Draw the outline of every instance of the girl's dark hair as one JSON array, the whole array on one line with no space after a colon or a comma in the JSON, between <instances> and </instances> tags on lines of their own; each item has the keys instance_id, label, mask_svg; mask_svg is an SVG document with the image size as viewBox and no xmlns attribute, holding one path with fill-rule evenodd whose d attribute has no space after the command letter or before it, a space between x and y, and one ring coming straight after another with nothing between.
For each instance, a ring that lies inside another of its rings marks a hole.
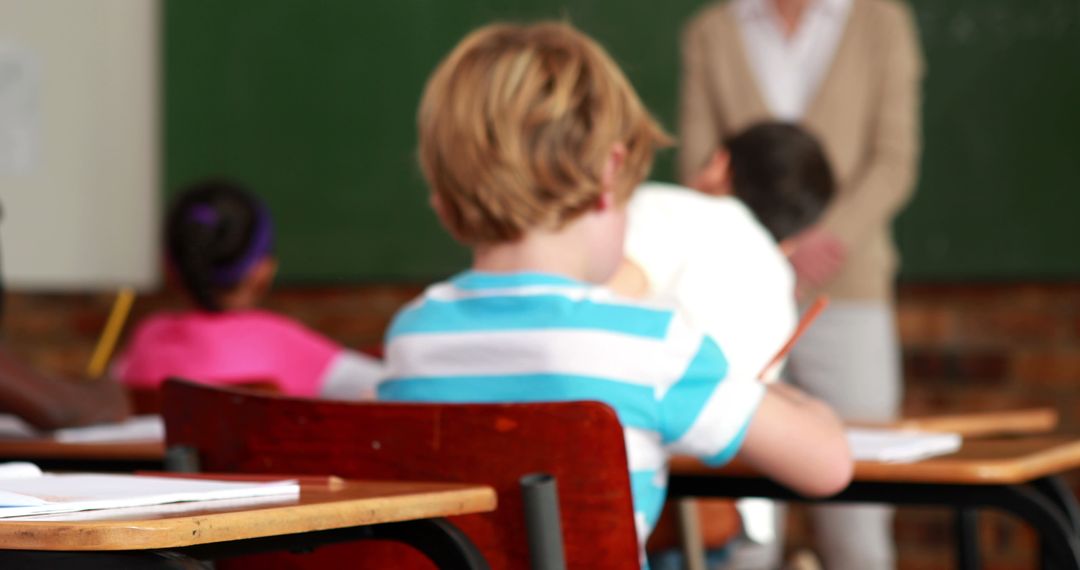
<instances>
[{"instance_id":1,"label":"girl's dark hair","mask_svg":"<svg viewBox=\"0 0 1080 570\"><path fill-rule=\"evenodd\" d=\"M270 252L253 252L260 235L260 224L268 226L270 222L264 206L255 196L239 185L225 180L209 180L189 186L172 203L166 221L166 249L172 263L186 289L196 303L205 310L213 312L223 311L219 299L221 294L235 287L251 268L253 255L260 257Z\"/></svg>"},{"instance_id":2,"label":"girl's dark hair","mask_svg":"<svg viewBox=\"0 0 1080 570\"><path fill-rule=\"evenodd\" d=\"M727 141L726 146L730 155L733 193L743 201L778 242L794 235L811 225L819 218L835 192L834 176L824 152L816 138L798 125L781 122L763 122L750 127Z\"/></svg>"}]
</instances>

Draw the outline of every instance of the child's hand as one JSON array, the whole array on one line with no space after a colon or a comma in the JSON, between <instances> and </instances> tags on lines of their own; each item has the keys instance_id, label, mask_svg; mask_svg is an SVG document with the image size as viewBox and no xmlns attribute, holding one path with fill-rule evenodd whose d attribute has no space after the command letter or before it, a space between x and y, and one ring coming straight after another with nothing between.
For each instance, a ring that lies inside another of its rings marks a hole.
<instances>
[{"instance_id":1,"label":"child's hand","mask_svg":"<svg viewBox=\"0 0 1080 570\"><path fill-rule=\"evenodd\" d=\"M632 261L624 258L620 266L613 277L606 284L609 288L618 294L631 299L643 299L649 294L649 287L648 280L640 266Z\"/></svg>"},{"instance_id":2,"label":"child's hand","mask_svg":"<svg viewBox=\"0 0 1080 570\"><path fill-rule=\"evenodd\" d=\"M795 247L789 257L796 274L798 282L797 289L801 292L806 290L819 288L833 278L838 271L842 268L847 256L847 248L842 242L826 229L816 226L808 229L803 232L793 240Z\"/></svg>"}]
</instances>

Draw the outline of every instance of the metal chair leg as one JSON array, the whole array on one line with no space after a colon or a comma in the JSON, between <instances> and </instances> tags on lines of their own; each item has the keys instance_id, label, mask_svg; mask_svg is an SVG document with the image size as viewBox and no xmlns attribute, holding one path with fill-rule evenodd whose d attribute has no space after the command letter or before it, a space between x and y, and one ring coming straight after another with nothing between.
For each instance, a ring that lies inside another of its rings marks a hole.
<instances>
[{"instance_id":1,"label":"metal chair leg","mask_svg":"<svg viewBox=\"0 0 1080 570\"><path fill-rule=\"evenodd\" d=\"M698 505L696 499L679 499L677 503L678 518L682 551L685 559L685 567L689 570L706 570L705 551L700 524Z\"/></svg>"}]
</instances>

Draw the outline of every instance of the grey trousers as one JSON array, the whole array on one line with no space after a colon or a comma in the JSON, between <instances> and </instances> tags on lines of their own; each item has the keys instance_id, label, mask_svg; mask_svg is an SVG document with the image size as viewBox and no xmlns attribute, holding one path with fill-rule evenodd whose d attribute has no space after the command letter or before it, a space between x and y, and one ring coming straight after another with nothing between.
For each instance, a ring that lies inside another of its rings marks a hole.
<instances>
[{"instance_id":1,"label":"grey trousers","mask_svg":"<svg viewBox=\"0 0 1080 570\"><path fill-rule=\"evenodd\" d=\"M888 303L834 300L793 349L788 365L788 378L797 386L830 404L844 420L888 421L896 418L900 411L902 392L900 353L893 306ZM879 505L859 506L817 506L812 509L813 526L819 553L827 570L891 570L896 567L892 532L892 508Z\"/></svg>"}]
</instances>

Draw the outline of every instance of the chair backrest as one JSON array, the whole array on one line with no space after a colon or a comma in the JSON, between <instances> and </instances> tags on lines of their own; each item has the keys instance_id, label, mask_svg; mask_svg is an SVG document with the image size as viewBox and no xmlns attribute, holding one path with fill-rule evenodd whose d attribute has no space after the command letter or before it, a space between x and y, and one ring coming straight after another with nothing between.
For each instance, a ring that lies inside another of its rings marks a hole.
<instances>
[{"instance_id":1,"label":"chair backrest","mask_svg":"<svg viewBox=\"0 0 1080 570\"><path fill-rule=\"evenodd\" d=\"M543 471L557 477L567 568L638 568L638 552L623 432L614 410L599 402L508 404L428 404L321 401L251 393L170 380L166 385L164 414L168 444L194 447L203 471L299 474L330 474L350 478L484 483L497 489L498 507L495 512L452 519L480 547L493 569L527 569L529 557L519 479L524 474ZM380 567L362 544L363 555L353 551L352 561L363 559L366 567ZM387 567L414 567L398 556Z\"/></svg>"},{"instance_id":2,"label":"chair backrest","mask_svg":"<svg viewBox=\"0 0 1080 570\"><path fill-rule=\"evenodd\" d=\"M133 413L137 415L152 414L161 414L163 407L163 387L156 387L128 386L126 389ZM282 393L277 382L268 380L251 380L240 382L234 382L229 385L234 388L277 394Z\"/></svg>"}]
</instances>

